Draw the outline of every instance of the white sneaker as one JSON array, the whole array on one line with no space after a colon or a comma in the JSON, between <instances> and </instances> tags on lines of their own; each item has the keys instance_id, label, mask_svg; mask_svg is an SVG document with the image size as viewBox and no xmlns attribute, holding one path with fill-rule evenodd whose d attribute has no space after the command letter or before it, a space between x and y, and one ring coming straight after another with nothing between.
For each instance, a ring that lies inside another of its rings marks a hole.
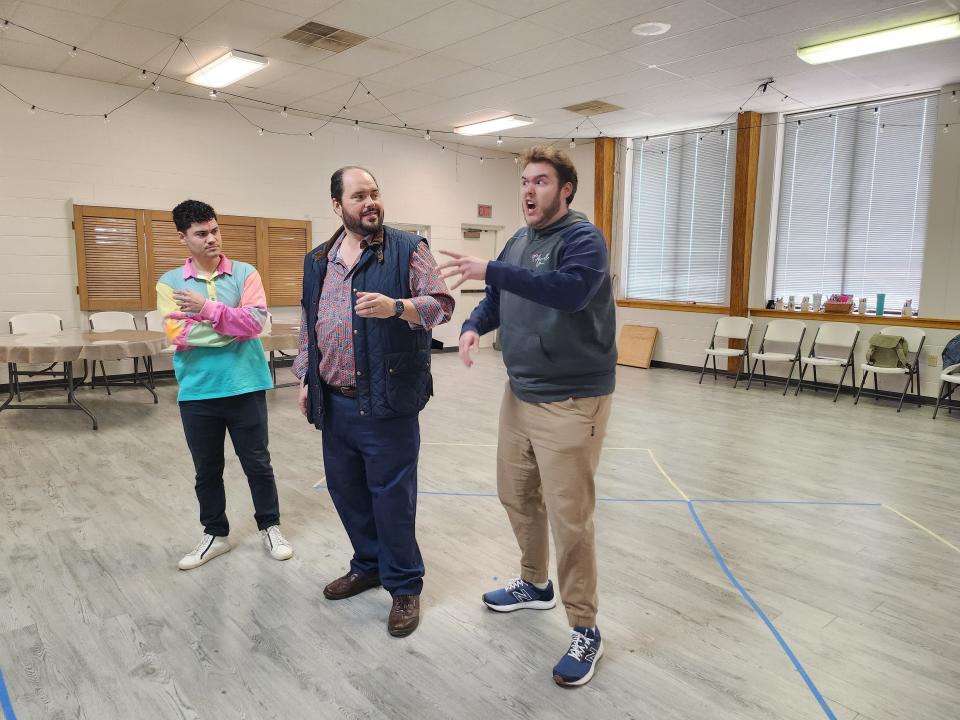
<instances>
[{"instance_id":1,"label":"white sneaker","mask_svg":"<svg viewBox=\"0 0 960 720\"><path fill-rule=\"evenodd\" d=\"M186 555L179 561L178 566L180 570L188 570L196 568L214 558L229 551L232 547L226 537L215 536L204 533L201 540L195 549Z\"/></svg>"},{"instance_id":2,"label":"white sneaker","mask_svg":"<svg viewBox=\"0 0 960 720\"><path fill-rule=\"evenodd\" d=\"M292 547L282 534L279 525L273 525L261 531L260 532L264 546L267 550L272 558L276 560L287 560L293 556L293 552Z\"/></svg>"}]
</instances>

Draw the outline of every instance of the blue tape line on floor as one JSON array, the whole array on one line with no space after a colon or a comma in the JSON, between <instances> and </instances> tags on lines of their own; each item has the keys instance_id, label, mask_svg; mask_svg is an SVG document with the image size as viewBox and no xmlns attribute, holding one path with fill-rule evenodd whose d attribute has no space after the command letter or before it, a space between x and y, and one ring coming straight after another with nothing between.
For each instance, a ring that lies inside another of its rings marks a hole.
<instances>
[{"instance_id":1,"label":"blue tape line on floor","mask_svg":"<svg viewBox=\"0 0 960 720\"><path fill-rule=\"evenodd\" d=\"M773 635L805 682L807 686L826 715L831 720L837 720L835 715L798 659L776 628L763 611L732 573L705 528L691 501L686 504L696 524L715 557L722 570L734 586L758 615Z\"/></svg>"},{"instance_id":2,"label":"blue tape line on floor","mask_svg":"<svg viewBox=\"0 0 960 720\"><path fill-rule=\"evenodd\" d=\"M12 704L5 684L2 672L0 672L0 708L2 708L5 720L16 720L16 716L13 710Z\"/></svg>"}]
</instances>

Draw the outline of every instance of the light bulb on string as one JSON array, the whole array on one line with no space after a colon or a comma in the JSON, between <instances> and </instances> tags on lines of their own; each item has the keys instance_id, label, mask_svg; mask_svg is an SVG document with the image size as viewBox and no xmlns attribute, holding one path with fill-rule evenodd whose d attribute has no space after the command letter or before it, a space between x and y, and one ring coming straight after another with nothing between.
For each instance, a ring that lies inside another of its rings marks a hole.
<instances>
[{"instance_id":1,"label":"light bulb on string","mask_svg":"<svg viewBox=\"0 0 960 720\"><path fill-rule=\"evenodd\" d=\"M308 136L311 141L315 141L316 138L312 132L310 132L309 131Z\"/></svg>"},{"instance_id":2,"label":"light bulb on string","mask_svg":"<svg viewBox=\"0 0 960 720\"><path fill-rule=\"evenodd\" d=\"M78 49L76 46L72 46L72 47L68 52L68 53L71 57L76 57L78 53Z\"/></svg>"},{"instance_id":3,"label":"light bulb on string","mask_svg":"<svg viewBox=\"0 0 960 720\"><path fill-rule=\"evenodd\" d=\"M142 69L140 74L139 77L140 80L145 82L147 79L147 71L144 69Z\"/></svg>"},{"instance_id":4,"label":"light bulb on string","mask_svg":"<svg viewBox=\"0 0 960 720\"><path fill-rule=\"evenodd\" d=\"M503 144L503 140L502 136L501 136L497 138L497 145L501 145Z\"/></svg>"},{"instance_id":5,"label":"light bulb on string","mask_svg":"<svg viewBox=\"0 0 960 720\"><path fill-rule=\"evenodd\" d=\"M885 124L881 124L879 127L879 131L877 131L881 134L883 134L885 129Z\"/></svg>"},{"instance_id":6,"label":"light bulb on string","mask_svg":"<svg viewBox=\"0 0 960 720\"><path fill-rule=\"evenodd\" d=\"M103 116L103 120L104 124L108 124L110 122L108 114L104 114Z\"/></svg>"},{"instance_id":7,"label":"light bulb on string","mask_svg":"<svg viewBox=\"0 0 960 720\"><path fill-rule=\"evenodd\" d=\"M441 152L444 152L445 150L445 146L441 146L440 149Z\"/></svg>"},{"instance_id":8,"label":"light bulb on string","mask_svg":"<svg viewBox=\"0 0 960 720\"><path fill-rule=\"evenodd\" d=\"M958 98L956 89L955 91L954 89L952 92L952 102L957 103L960 98Z\"/></svg>"},{"instance_id":9,"label":"light bulb on string","mask_svg":"<svg viewBox=\"0 0 960 720\"><path fill-rule=\"evenodd\" d=\"M354 122L354 130L358 132L360 128L358 119L357 121L356 119Z\"/></svg>"},{"instance_id":10,"label":"light bulb on string","mask_svg":"<svg viewBox=\"0 0 960 720\"><path fill-rule=\"evenodd\" d=\"M288 116L287 108L285 105L281 110L279 115L283 118L287 118Z\"/></svg>"},{"instance_id":11,"label":"light bulb on string","mask_svg":"<svg viewBox=\"0 0 960 720\"><path fill-rule=\"evenodd\" d=\"M0 25L0 32L7 30L9 26L9 21L7 20L3 20L3 21Z\"/></svg>"},{"instance_id":12,"label":"light bulb on string","mask_svg":"<svg viewBox=\"0 0 960 720\"><path fill-rule=\"evenodd\" d=\"M151 86L153 91L155 92L159 92L160 88L159 84L155 81L154 81Z\"/></svg>"},{"instance_id":13,"label":"light bulb on string","mask_svg":"<svg viewBox=\"0 0 960 720\"><path fill-rule=\"evenodd\" d=\"M431 134L429 128L425 133L423 137L424 141L430 141L431 139Z\"/></svg>"},{"instance_id":14,"label":"light bulb on string","mask_svg":"<svg viewBox=\"0 0 960 720\"><path fill-rule=\"evenodd\" d=\"M943 133L945 134L949 134L949 129L950 125L948 124L947 123L944 127Z\"/></svg>"},{"instance_id":15,"label":"light bulb on string","mask_svg":"<svg viewBox=\"0 0 960 720\"><path fill-rule=\"evenodd\" d=\"M35 105L31 105L28 112L31 114L36 114L36 107Z\"/></svg>"},{"instance_id":16,"label":"light bulb on string","mask_svg":"<svg viewBox=\"0 0 960 720\"><path fill-rule=\"evenodd\" d=\"M519 156L514 156L514 162L517 166L519 163Z\"/></svg>"},{"instance_id":17,"label":"light bulb on string","mask_svg":"<svg viewBox=\"0 0 960 720\"><path fill-rule=\"evenodd\" d=\"M218 94L216 90L217 89L210 89L208 95L210 99L215 100L218 98Z\"/></svg>"},{"instance_id":18,"label":"light bulb on string","mask_svg":"<svg viewBox=\"0 0 960 720\"><path fill-rule=\"evenodd\" d=\"M571 149L575 149L576 147L576 143L574 138L571 138L569 145L570 150Z\"/></svg>"},{"instance_id":19,"label":"light bulb on string","mask_svg":"<svg viewBox=\"0 0 960 720\"><path fill-rule=\"evenodd\" d=\"M260 127L259 129L258 127L258 134L259 136L263 136L265 131L264 132L264 128Z\"/></svg>"},{"instance_id":20,"label":"light bulb on string","mask_svg":"<svg viewBox=\"0 0 960 720\"><path fill-rule=\"evenodd\" d=\"M481 156L479 159L480 164L483 164L484 160L484 157Z\"/></svg>"}]
</instances>

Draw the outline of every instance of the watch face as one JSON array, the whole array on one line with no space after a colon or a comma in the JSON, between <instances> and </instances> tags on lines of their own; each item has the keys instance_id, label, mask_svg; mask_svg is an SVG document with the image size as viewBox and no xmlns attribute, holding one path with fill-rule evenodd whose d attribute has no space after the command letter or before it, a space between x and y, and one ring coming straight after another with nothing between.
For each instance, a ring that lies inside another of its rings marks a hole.
<instances>
[{"instance_id":1,"label":"watch face","mask_svg":"<svg viewBox=\"0 0 960 720\"><path fill-rule=\"evenodd\" d=\"M399 317L403 313L405 308L402 300L395 300L395 315Z\"/></svg>"}]
</instances>

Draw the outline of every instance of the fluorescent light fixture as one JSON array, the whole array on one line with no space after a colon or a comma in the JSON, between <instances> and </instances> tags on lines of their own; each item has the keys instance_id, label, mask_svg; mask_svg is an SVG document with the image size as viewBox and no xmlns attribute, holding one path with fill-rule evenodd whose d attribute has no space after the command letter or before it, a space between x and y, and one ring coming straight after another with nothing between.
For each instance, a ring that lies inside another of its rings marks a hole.
<instances>
[{"instance_id":1,"label":"fluorescent light fixture","mask_svg":"<svg viewBox=\"0 0 960 720\"><path fill-rule=\"evenodd\" d=\"M515 128L531 124L535 121L529 117L518 115L510 115L508 116L486 121L470 124L454 128L454 132L459 134L471 136L485 134Z\"/></svg>"},{"instance_id":2,"label":"fluorescent light fixture","mask_svg":"<svg viewBox=\"0 0 960 720\"><path fill-rule=\"evenodd\" d=\"M936 19L802 48L797 49L797 56L802 60L811 64L825 63L954 38L960 37L960 15L954 15Z\"/></svg>"},{"instance_id":3,"label":"fluorescent light fixture","mask_svg":"<svg viewBox=\"0 0 960 720\"><path fill-rule=\"evenodd\" d=\"M269 60L265 57L241 51L232 50L201 68L186 78L187 82L215 89L220 89L228 86L250 75L267 67Z\"/></svg>"}]
</instances>

